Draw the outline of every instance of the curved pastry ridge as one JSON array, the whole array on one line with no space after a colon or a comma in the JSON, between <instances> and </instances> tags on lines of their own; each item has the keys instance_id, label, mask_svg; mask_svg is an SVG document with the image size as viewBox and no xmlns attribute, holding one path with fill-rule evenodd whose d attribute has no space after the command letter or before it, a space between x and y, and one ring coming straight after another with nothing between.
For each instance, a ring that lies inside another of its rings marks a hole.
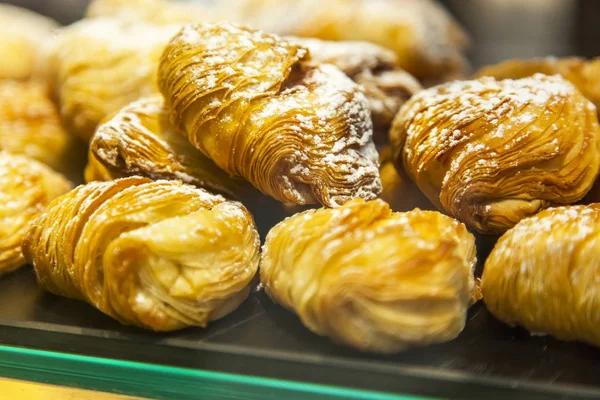
<instances>
[{"instance_id":1,"label":"curved pastry ridge","mask_svg":"<svg viewBox=\"0 0 600 400\"><path fill-rule=\"evenodd\" d=\"M330 206L338 205L354 197L374 198L380 189L377 155L372 140L372 126L365 97L354 83L335 67L327 65L309 66L299 62L308 59L308 51L300 46L262 32L226 24L186 25L166 48L159 66L159 85L171 112L174 124L187 135L191 143L207 155L220 167L233 176L243 177L260 190L281 201L295 204L320 203Z\"/></svg>"},{"instance_id":2,"label":"curved pastry ridge","mask_svg":"<svg viewBox=\"0 0 600 400\"><path fill-rule=\"evenodd\" d=\"M128 105L98 127L90 143L90 153L85 175L88 182L96 180L106 181L126 176L139 175L157 179L175 179L234 197L249 192L243 181L232 179L201 152L191 145L188 140L170 124L168 111L164 108L161 96L139 100Z\"/></svg>"},{"instance_id":3,"label":"curved pastry ridge","mask_svg":"<svg viewBox=\"0 0 600 400\"><path fill-rule=\"evenodd\" d=\"M306 211L284 220L269 232L263 250L261 265L261 281L267 292L275 301L296 312L307 327L320 335L326 335L337 341L360 349L381 352L395 352L413 346L450 340L464 328L466 312L474 289L475 246L473 237L462 224L437 212L416 210L406 213L392 213L387 204L379 200L366 202L361 199L355 199L338 208Z\"/></svg>"},{"instance_id":4,"label":"curved pastry ridge","mask_svg":"<svg viewBox=\"0 0 600 400\"><path fill-rule=\"evenodd\" d=\"M109 182L95 182L79 187L56 201L35 223L24 240L24 253L35 267L39 283L50 292L87 301L103 312L125 324L131 324L159 331L169 331L191 326L206 326L208 321L224 316L235 309L249 294L248 286L258 267L260 241L252 217L242 205L177 181L151 181L147 178L131 177Z\"/></svg>"},{"instance_id":5,"label":"curved pastry ridge","mask_svg":"<svg viewBox=\"0 0 600 400\"><path fill-rule=\"evenodd\" d=\"M409 175L434 203L481 233L501 233L525 217L530 216L553 204L568 204L581 199L591 188L600 166L600 134L595 107L571 84L560 77L537 74L529 78L499 81L489 78L447 84L421 92L409 100L399 113L390 133L397 165L402 164Z\"/></svg>"},{"instance_id":6,"label":"curved pastry ridge","mask_svg":"<svg viewBox=\"0 0 600 400\"><path fill-rule=\"evenodd\" d=\"M588 206L568 206L547 209L532 217L523 220L501 237L486 261L482 279L482 287L485 304L492 314L507 324L523 326L533 334L550 334L562 340L580 340L600 347L600 316L597 311L600 307L598 284L600 244L600 204L592 204Z\"/></svg>"},{"instance_id":7,"label":"curved pastry ridge","mask_svg":"<svg viewBox=\"0 0 600 400\"><path fill-rule=\"evenodd\" d=\"M0 275L10 272L25 264L25 260L21 248L21 242L32 220L36 218L52 200L71 189L71 184L61 175L42 164L25 156L15 155L0 151Z\"/></svg>"}]
</instances>

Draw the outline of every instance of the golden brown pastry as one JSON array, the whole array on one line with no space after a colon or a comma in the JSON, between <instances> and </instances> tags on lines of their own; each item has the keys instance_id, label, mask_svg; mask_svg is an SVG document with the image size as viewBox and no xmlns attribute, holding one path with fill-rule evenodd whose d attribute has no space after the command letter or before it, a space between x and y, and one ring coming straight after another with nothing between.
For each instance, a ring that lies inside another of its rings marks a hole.
<instances>
[{"instance_id":1,"label":"golden brown pastry","mask_svg":"<svg viewBox=\"0 0 600 400\"><path fill-rule=\"evenodd\" d=\"M168 119L168 113L163 107L163 100L160 96L136 101L126 106L111 118L98 127L90 143L90 153L85 175L87 181L99 180L103 181L112 180L122 177L136 175L146 176L152 179L175 179L204 188L238 198L243 192L247 193L248 189L243 181L231 178L198 150L191 145L187 139L173 128Z\"/></svg>"},{"instance_id":2,"label":"golden brown pastry","mask_svg":"<svg viewBox=\"0 0 600 400\"><path fill-rule=\"evenodd\" d=\"M458 81L423 91L412 97L401 109L390 132L396 165L403 168L433 203L477 231L486 234L501 233L513 226L520 220L554 204L569 204L581 199L590 189L598 172L600 159L600 132L595 107L570 83L560 77L537 74L530 78L498 81L488 77L462 82Z\"/></svg>"},{"instance_id":3,"label":"golden brown pastry","mask_svg":"<svg viewBox=\"0 0 600 400\"><path fill-rule=\"evenodd\" d=\"M402 171L398 171L393 163L392 150L389 146L380 151L380 173L382 188L379 197L388 203L393 211L409 211L418 208L428 210L435 210L435 207L413 182Z\"/></svg>"},{"instance_id":4,"label":"golden brown pastry","mask_svg":"<svg viewBox=\"0 0 600 400\"><path fill-rule=\"evenodd\" d=\"M523 220L501 237L485 264L482 282L483 295L486 306L495 317L512 326L517 325L523 326L534 334L549 334L564 340L580 340L600 347L600 297L598 282L598 267L600 260L600 204L595 204L588 206L570 206L547 209L532 217Z\"/></svg>"},{"instance_id":5,"label":"golden brown pastry","mask_svg":"<svg viewBox=\"0 0 600 400\"><path fill-rule=\"evenodd\" d=\"M25 260L21 250L21 242L31 221L37 217L52 200L71 189L71 184L63 177L46 166L34 160L24 156L10 154L6 152L0 151L0 275L10 272L25 264Z\"/></svg>"},{"instance_id":6,"label":"golden brown pastry","mask_svg":"<svg viewBox=\"0 0 600 400\"><path fill-rule=\"evenodd\" d=\"M474 291L473 269L476 263L474 238L460 222L436 212L416 210L405 213L393 213L385 202L379 200L367 201L356 199L338 208L306 211L289 218L274 227L267 236L261 260L261 281L266 291L276 302L297 313L304 324L315 333L328 336L335 341L366 351L393 353L409 347L447 341L456 337L464 328L467 309Z\"/></svg>"},{"instance_id":7,"label":"golden brown pastry","mask_svg":"<svg viewBox=\"0 0 600 400\"><path fill-rule=\"evenodd\" d=\"M5 150L12 153L25 155L47 164L56 170L63 172L70 166L67 160L71 158L69 152L73 150L73 139L62 127L58 113L53 103L47 96L42 85L33 81L23 82L12 80L0 80L0 150Z\"/></svg>"},{"instance_id":8,"label":"golden brown pastry","mask_svg":"<svg viewBox=\"0 0 600 400\"><path fill-rule=\"evenodd\" d=\"M187 135L191 143L209 157L221 168L232 176L243 177L263 192L283 202L295 204L319 203L328 206L335 206L355 197L374 198L380 190L377 154L372 139L372 126L366 99L359 87L334 66L325 64L317 66L302 64L310 56L305 48L273 35L224 23L219 24L187 25L176 35L166 48L159 65L159 84L175 126Z\"/></svg>"},{"instance_id":9,"label":"golden brown pastry","mask_svg":"<svg viewBox=\"0 0 600 400\"><path fill-rule=\"evenodd\" d=\"M402 104L422 88L418 81L411 75L398 66L398 61L394 52L385 48L368 42L349 41L327 41L311 38L289 37L289 39L309 49L312 63L327 63L332 64L339 68L354 81L362 86L368 100L374 127L375 138L380 142L386 142L390 126L394 117Z\"/></svg>"},{"instance_id":10,"label":"golden brown pastry","mask_svg":"<svg viewBox=\"0 0 600 400\"><path fill-rule=\"evenodd\" d=\"M107 19L93 19L81 21L62 30L47 51L48 65L47 78L51 90L59 105L61 117L66 127L86 140L90 139L97 125L106 117L133 101L145 96L157 93L156 78L156 69L158 60L165 45L178 28L169 25L158 26Z\"/></svg>"},{"instance_id":11,"label":"golden brown pastry","mask_svg":"<svg viewBox=\"0 0 600 400\"><path fill-rule=\"evenodd\" d=\"M242 205L177 181L151 181L147 178L131 177L109 182L95 182L80 186L55 201L32 225L23 242L23 251L28 261L34 265L39 285L52 293L86 301L105 313L121 322L159 331L169 331L191 326L202 326L233 311L249 294L249 284L258 267L260 242L252 217Z\"/></svg>"},{"instance_id":12,"label":"golden brown pastry","mask_svg":"<svg viewBox=\"0 0 600 400\"><path fill-rule=\"evenodd\" d=\"M22 80L30 78L40 60L40 46L51 36L52 32L58 25L55 21L26 9L5 4L0 4L0 61L0 79L13 79Z\"/></svg>"},{"instance_id":13,"label":"golden brown pastry","mask_svg":"<svg viewBox=\"0 0 600 400\"><path fill-rule=\"evenodd\" d=\"M514 79L527 77L539 73L550 75L559 74L572 83L580 90L582 94L592 102L596 106L597 110L600 109L600 58L591 60L587 60L577 57L559 58L548 57L544 58L537 58L526 60L513 59L498 64L482 68L477 74L477 76L490 76L499 79Z\"/></svg>"}]
</instances>

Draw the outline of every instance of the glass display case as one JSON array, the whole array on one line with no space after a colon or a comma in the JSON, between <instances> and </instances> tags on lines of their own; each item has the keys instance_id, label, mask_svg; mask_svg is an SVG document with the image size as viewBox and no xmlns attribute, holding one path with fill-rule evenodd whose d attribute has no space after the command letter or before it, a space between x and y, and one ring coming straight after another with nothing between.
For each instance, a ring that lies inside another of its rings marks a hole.
<instances>
[{"instance_id":1,"label":"glass display case","mask_svg":"<svg viewBox=\"0 0 600 400\"><path fill-rule=\"evenodd\" d=\"M494 398L531 399L600 398L600 351L584 344L564 342L548 337L535 337L520 329L511 328L494 319L480 302L469 311L466 328L457 339L448 343L413 349L391 356L367 354L333 344L329 339L315 335L303 326L297 317L271 301L262 290L256 289L237 311L203 329L194 328L168 334L154 333L123 326L86 304L48 294L37 287L34 272L28 267L0 279L0 376L152 398L171 399L430 399L452 398L469 399ZM596 2L559 0L534 1L483 0L471 1L449 0L444 3L474 36L474 45L470 55L474 68L508 58L574 54L594 57L600 50L599 6ZM83 8L86 2L51 1L40 10L70 23ZM493 245L493 239L478 238L479 261L483 260ZM269 226L259 226L263 238ZM37 2L20 2L35 9ZM70 7L66 13L60 6Z\"/></svg>"}]
</instances>

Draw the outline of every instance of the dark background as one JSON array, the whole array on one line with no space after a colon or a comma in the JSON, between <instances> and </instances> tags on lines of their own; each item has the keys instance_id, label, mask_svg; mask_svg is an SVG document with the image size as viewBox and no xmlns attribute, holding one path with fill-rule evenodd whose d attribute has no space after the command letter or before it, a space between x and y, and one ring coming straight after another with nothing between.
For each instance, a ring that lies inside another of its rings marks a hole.
<instances>
[{"instance_id":1,"label":"dark background","mask_svg":"<svg viewBox=\"0 0 600 400\"><path fill-rule=\"evenodd\" d=\"M600 56L600 1L592 0L440 0L451 11L473 37L473 45L469 56L475 68L510 58L525 58L550 55L560 56L577 55L588 57ZM90 0L0 0L2 2L15 4L32 9L54 18L63 24L68 24L81 18Z\"/></svg>"}]
</instances>

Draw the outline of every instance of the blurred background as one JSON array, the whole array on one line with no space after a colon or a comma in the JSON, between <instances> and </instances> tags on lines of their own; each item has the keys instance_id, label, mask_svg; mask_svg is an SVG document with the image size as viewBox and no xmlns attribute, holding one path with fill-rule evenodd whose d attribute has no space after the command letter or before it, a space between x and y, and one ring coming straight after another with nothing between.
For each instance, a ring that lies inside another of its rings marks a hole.
<instances>
[{"instance_id":1,"label":"blurred background","mask_svg":"<svg viewBox=\"0 0 600 400\"><path fill-rule=\"evenodd\" d=\"M469 55L474 68L509 58L526 58L550 55L560 56L577 55L588 57L600 56L600 1L592 0L440 0L473 36L473 47ZM90 0L0 0L2 2L26 7L51 17L63 24L69 24L81 18Z\"/></svg>"}]
</instances>

